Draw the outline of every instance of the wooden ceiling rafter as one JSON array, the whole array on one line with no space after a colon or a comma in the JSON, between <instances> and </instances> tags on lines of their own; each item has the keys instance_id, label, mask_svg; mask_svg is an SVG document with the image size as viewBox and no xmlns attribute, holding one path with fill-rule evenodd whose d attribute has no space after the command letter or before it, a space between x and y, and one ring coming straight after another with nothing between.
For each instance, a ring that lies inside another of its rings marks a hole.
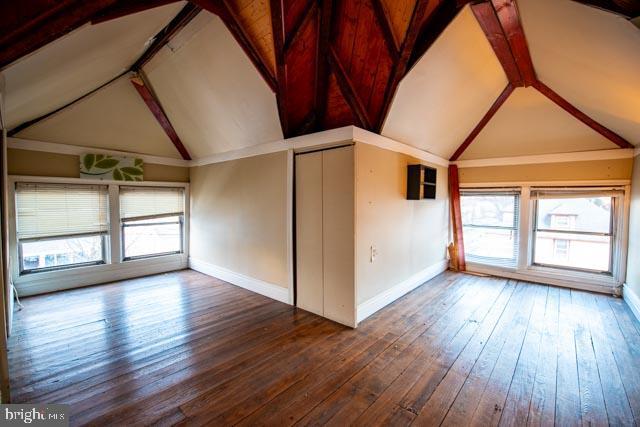
<instances>
[{"instance_id":1,"label":"wooden ceiling rafter","mask_svg":"<svg viewBox=\"0 0 640 427\"><path fill-rule=\"evenodd\" d=\"M506 88L498 97L492 106L451 157L451 161L458 160L465 151L517 87L532 87L580 121L621 148L634 148L632 144L623 137L599 123L576 107L538 79L522 25L515 0L489 0L471 6L473 12L501 64L509 82Z\"/></svg>"},{"instance_id":2,"label":"wooden ceiling rafter","mask_svg":"<svg viewBox=\"0 0 640 427\"><path fill-rule=\"evenodd\" d=\"M552 89L540 81L539 80L534 83L534 87L541 93L560 107L577 119L601 135L617 145L621 148L635 148L632 144L624 138L596 121L580 110Z\"/></svg>"},{"instance_id":3,"label":"wooden ceiling rafter","mask_svg":"<svg viewBox=\"0 0 640 427\"><path fill-rule=\"evenodd\" d=\"M171 141L184 160L191 160L191 157L169 120L157 97L148 82L143 72L141 70L139 73L134 75L130 80L132 84L155 118L160 126Z\"/></svg>"},{"instance_id":4,"label":"wooden ceiling rafter","mask_svg":"<svg viewBox=\"0 0 640 427\"><path fill-rule=\"evenodd\" d=\"M128 15L140 12L153 8L158 7L177 2L178 0L119 0L117 3L105 9L96 15L91 20L91 24L93 25L120 18Z\"/></svg>"},{"instance_id":5,"label":"wooden ceiling rafter","mask_svg":"<svg viewBox=\"0 0 640 427\"><path fill-rule=\"evenodd\" d=\"M287 115L286 92L286 75L285 52L284 48L285 42L285 27L282 0L270 0L271 21L275 55L276 67L276 97L281 127L286 138L289 134L289 123Z\"/></svg>"},{"instance_id":6,"label":"wooden ceiling rafter","mask_svg":"<svg viewBox=\"0 0 640 427\"><path fill-rule=\"evenodd\" d=\"M391 21L386 8L383 4L381 0L371 0L377 21L381 28L388 48L395 60L399 57L400 43L397 39L391 25Z\"/></svg>"},{"instance_id":7,"label":"wooden ceiling rafter","mask_svg":"<svg viewBox=\"0 0 640 427\"><path fill-rule=\"evenodd\" d=\"M319 130L320 123L325 117L328 99L328 89L330 74L329 56L330 54L330 41L333 19L334 0L323 0L321 8L318 47L318 58L316 66L315 108L316 112L314 115L315 120L314 129Z\"/></svg>"},{"instance_id":8,"label":"wooden ceiling rafter","mask_svg":"<svg viewBox=\"0 0 640 427\"><path fill-rule=\"evenodd\" d=\"M28 55L52 41L69 33L87 23L95 16L106 9L118 3L118 0L97 0L93 1L65 0L59 2L53 6L39 10L28 10L27 6L22 6L24 16L18 16L11 10L4 10L4 8L16 8L16 2L6 1L0 7L0 26L3 30L0 36L0 70L19 59Z\"/></svg>"},{"instance_id":9,"label":"wooden ceiling rafter","mask_svg":"<svg viewBox=\"0 0 640 427\"><path fill-rule=\"evenodd\" d=\"M343 95L360 122L359 126L365 129L371 129L372 123L365 105L359 96L355 88L353 83L348 75L334 49L330 47L329 61L331 69L336 77L339 86Z\"/></svg>"},{"instance_id":10,"label":"wooden ceiling rafter","mask_svg":"<svg viewBox=\"0 0 640 427\"><path fill-rule=\"evenodd\" d=\"M277 81L270 68L266 59L261 55L259 50L242 25L239 18L230 5L229 0L189 0L202 8L218 16L223 22L260 74L272 91L276 92L277 88Z\"/></svg>"},{"instance_id":11,"label":"wooden ceiling rafter","mask_svg":"<svg viewBox=\"0 0 640 427\"><path fill-rule=\"evenodd\" d=\"M516 88L509 82L505 88L491 106L487 112L465 140L457 149L450 159L450 161L456 161L474 140L496 113L513 92Z\"/></svg>"},{"instance_id":12,"label":"wooden ceiling rafter","mask_svg":"<svg viewBox=\"0 0 640 427\"><path fill-rule=\"evenodd\" d=\"M302 27L307 24L308 20L312 19L314 14L315 9L318 7L316 0L308 0L303 12L300 15L294 24L290 31L290 36L286 37L285 34L284 44L283 48L286 53L296 41L301 32Z\"/></svg>"}]
</instances>

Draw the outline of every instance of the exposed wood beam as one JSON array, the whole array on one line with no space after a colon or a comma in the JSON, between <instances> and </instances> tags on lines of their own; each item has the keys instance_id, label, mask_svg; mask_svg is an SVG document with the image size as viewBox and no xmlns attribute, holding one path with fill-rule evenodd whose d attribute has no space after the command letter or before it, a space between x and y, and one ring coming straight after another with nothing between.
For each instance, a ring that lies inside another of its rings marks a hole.
<instances>
[{"instance_id":1,"label":"exposed wood beam","mask_svg":"<svg viewBox=\"0 0 640 427\"><path fill-rule=\"evenodd\" d=\"M277 89L277 82L269 67L250 37L245 31L238 17L229 3L229 0L193 0L191 1L204 9L219 16L233 36L249 58L270 88L275 92Z\"/></svg>"},{"instance_id":2,"label":"exposed wood beam","mask_svg":"<svg viewBox=\"0 0 640 427\"><path fill-rule=\"evenodd\" d=\"M0 5L0 26L3 30L0 35L0 69L29 54L50 42L78 28L88 22L101 11L117 3L117 0L96 0L90 1L66 0L57 2L48 2L47 7L40 10L33 10L28 2L3 1Z\"/></svg>"},{"instance_id":3,"label":"exposed wood beam","mask_svg":"<svg viewBox=\"0 0 640 427\"><path fill-rule=\"evenodd\" d=\"M493 49L505 72L510 83L514 87L519 87L524 86L524 82L517 65L506 36L496 14L495 10L491 3L484 3L475 4L471 6L472 11L485 34Z\"/></svg>"},{"instance_id":4,"label":"exposed wood beam","mask_svg":"<svg viewBox=\"0 0 640 427\"><path fill-rule=\"evenodd\" d=\"M308 20L313 17L313 13L317 5L316 0L309 0L304 10L300 15L298 19L294 24L290 32L289 36L285 38L284 47L285 52L289 51L290 47L294 44L298 37L301 32L300 30L304 27Z\"/></svg>"},{"instance_id":5,"label":"exposed wood beam","mask_svg":"<svg viewBox=\"0 0 640 427\"><path fill-rule=\"evenodd\" d=\"M154 38L153 42L135 62L131 67L132 70L137 71L139 70L155 56L160 49L164 46L200 12L202 8L189 2Z\"/></svg>"},{"instance_id":6,"label":"exposed wood beam","mask_svg":"<svg viewBox=\"0 0 640 427\"><path fill-rule=\"evenodd\" d=\"M317 59L315 104L316 114L316 124L320 121L324 120L327 106L328 90L328 85L330 74L329 58L330 50L330 40L332 27L333 5L334 0L323 0L322 5L320 19L320 24Z\"/></svg>"},{"instance_id":7,"label":"exposed wood beam","mask_svg":"<svg viewBox=\"0 0 640 427\"><path fill-rule=\"evenodd\" d=\"M335 74L337 82L344 97L360 122L360 126L368 130L372 130L372 123L368 115L368 112L365 105L359 97L351 80L346 72L333 48L330 48L330 53L328 56L331 68Z\"/></svg>"},{"instance_id":8,"label":"exposed wood beam","mask_svg":"<svg viewBox=\"0 0 640 427\"><path fill-rule=\"evenodd\" d=\"M640 0L573 0L576 2L591 6L593 6L604 10L622 15L628 18L634 18L640 16Z\"/></svg>"},{"instance_id":9,"label":"exposed wood beam","mask_svg":"<svg viewBox=\"0 0 640 427\"><path fill-rule=\"evenodd\" d=\"M117 3L99 13L91 19L91 24L97 24L126 16L131 14L140 12L157 7L177 2L179 0L119 0Z\"/></svg>"},{"instance_id":10,"label":"exposed wood beam","mask_svg":"<svg viewBox=\"0 0 640 427\"><path fill-rule=\"evenodd\" d=\"M635 148L632 144L624 138L606 127L597 122L574 106L553 90L540 81L535 81L534 86L537 90L570 114L615 144L622 148Z\"/></svg>"},{"instance_id":11,"label":"exposed wood beam","mask_svg":"<svg viewBox=\"0 0 640 427\"><path fill-rule=\"evenodd\" d=\"M480 121L465 140L458 148L449 161L454 161L458 159L484 128L487 124L513 92L515 88L509 83Z\"/></svg>"},{"instance_id":12,"label":"exposed wood beam","mask_svg":"<svg viewBox=\"0 0 640 427\"><path fill-rule=\"evenodd\" d=\"M461 215L460 193L459 178L459 173L457 165L450 165L448 170L449 174L449 183L451 211L451 216L453 227L453 236L457 257L456 261L457 261L459 271L466 271L466 265L464 245L462 220Z\"/></svg>"},{"instance_id":13,"label":"exposed wood beam","mask_svg":"<svg viewBox=\"0 0 640 427\"><path fill-rule=\"evenodd\" d=\"M526 39L515 0L491 0L505 35L509 43L511 51L517 65L525 87L532 86L537 80L535 71Z\"/></svg>"},{"instance_id":14,"label":"exposed wood beam","mask_svg":"<svg viewBox=\"0 0 640 427\"><path fill-rule=\"evenodd\" d=\"M169 120L155 95L145 81L144 74L141 73L131 79L131 82L136 90L142 98L162 128L181 155L184 160L191 160L191 157L187 150L183 144Z\"/></svg>"},{"instance_id":15,"label":"exposed wood beam","mask_svg":"<svg viewBox=\"0 0 640 427\"><path fill-rule=\"evenodd\" d=\"M395 60L399 55L399 43L392 29L389 16L386 7L383 5L381 0L371 0L372 2L373 8L377 21L381 28L389 51Z\"/></svg>"},{"instance_id":16,"label":"exposed wood beam","mask_svg":"<svg viewBox=\"0 0 640 427\"><path fill-rule=\"evenodd\" d=\"M274 44L274 50L276 66L276 94L279 116L282 130L285 137L289 137L289 127L287 114L286 97L286 71L284 46L285 40L284 28L285 28L283 8L283 0L270 0L270 5L272 29Z\"/></svg>"}]
</instances>

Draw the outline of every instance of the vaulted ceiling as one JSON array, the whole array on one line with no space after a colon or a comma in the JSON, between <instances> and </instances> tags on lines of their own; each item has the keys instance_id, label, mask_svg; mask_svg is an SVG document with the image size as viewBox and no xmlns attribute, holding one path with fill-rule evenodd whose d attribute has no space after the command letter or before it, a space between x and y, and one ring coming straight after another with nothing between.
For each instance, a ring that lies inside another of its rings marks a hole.
<instances>
[{"instance_id":1,"label":"vaulted ceiling","mask_svg":"<svg viewBox=\"0 0 640 427\"><path fill-rule=\"evenodd\" d=\"M640 32L628 19L640 15L640 0L517 0L403 0L194 0L190 2L165 0L61 0L54 5L44 0L0 3L0 62L6 81L7 126L15 136L86 146L100 146L118 129L123 134L115 145L159 155L198 157L346 125L356 125L442 156L462 159L572 151L629 146L640 143ZM81 121L83 125L70 130L70 124Z\"/></svg>"}]
</instances>

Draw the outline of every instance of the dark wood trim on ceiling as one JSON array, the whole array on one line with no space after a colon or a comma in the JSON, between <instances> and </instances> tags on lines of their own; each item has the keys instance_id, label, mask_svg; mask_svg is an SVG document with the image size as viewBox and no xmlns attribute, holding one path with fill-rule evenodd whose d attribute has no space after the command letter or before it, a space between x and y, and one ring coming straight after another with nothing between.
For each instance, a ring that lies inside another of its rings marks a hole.
<instances>
[{"instance_id":1,"label":"dark wood trim on ceiling","mask_svg":"<svg viewBox=\"0 0 640 427\"><path fill-rule=\"evenodd\" d=\"M180 154L184 160L191 160L191 157L174 129L160 103L150 87L142 72L130 79L130 80L134 87L150 110L153 115Z\"/></svg>"},{"instance_id":2,"label":"dark wood trim on ceiling","mask_svg":"<svg viewBox=\"0 0 640 427\"><path fill-rule=\"evenodd\" d=\"M229 0L190 0L195 4L219 17L244 51L272 91L277 91L277 81L266 61L261 55L251 38L244 29L237 15L229 4Z\"/></svg>"},{"instance_id":3,"label":"dark wood trim on ceiling","mask_svg":"<svg viewBox=\"0 0 640 427\"><path fill-rule=\"evenodd\" d=\"M399 48L400 44L395 35L392 29L390 19L386 7L383 5L381 0L371 0L378 23L382 30L387 46L393 57L397 60L399 53Z\"/></svg>"},{"instance_id":4,"label":"dark wood trim on ceiling","mask_svg":"<svg viewBox=\"0 0 640 427\"><path fill-rule=\"evenodd\" d=\"M586 114L577 108L552 89L540 81L539 80L534 83L534 86L537 90L574 117L617 145L622 148L634 148L634 145L621 136L604 126L594 120Z\"/></svg>"},{"instance_id":5,"label":"dark wood trim on ceiling","mask_svg":"<svg viewBox=\"0 0 640 427\"><path fill-rule=\"evenodd\" d=\"M95 16L109 7L119 4L117 0L99 0L91 1L69 0L62 0L57 2L47 2L46 7L42 6L38 9L31 7L29 2L4 1L0 3L0 28L4 28L0 37L0 70L17 60L33 52L54 40L80 27L88 22Z\"/></svg>"},{"instance_id":6,"label":"dark wood trim on ceiling","mask_svg":"<svg viewBox=\"0 0 640 427\"><path fill-rule=\"evenodd\" d=\"M308 0L304 10L300 15L298 19L294 24L290 32L292 34L284 40L284 49L285 53L289 51L291 47L296 41L301 32L301 28L313 17L315 9L317 6L316 0Z\"/></svg>"},{"instance_id":7,"label":"dark wood trim on ceiling","mask_svg":"<svg viewBox=\"0 0 640 427\"><path fill-rule=\"evenodd\" d=\"M486 2L472 5L471 9L492 47L505 72L510 83L514 87L519 87L524 86L524 82L517 65L508 40L494 8L491 3Z\"/></svg>"},{"instance_id":8,"label":"dark wood trim on ceiling","mask_svg":"<svg viewBox=\"0 0 640 427\"><path fill-rule=\"evenodd\" d=\"M532 59L530 53L524 31L521 22L517 6L515 0L491 0L502 29L508 41L514 60L517 65L525 87L532 86L537 80Z\"/></svg>"},{"instance_id":9,"label":"dark wood trim on ceiling","mask_svg":"<svg viewBox=\"0 0 640 427\"><path fill-rule=\"evenodd\" d=\"M153 8L176 2L180 0L119 0L116 4L103 10L91 19L92 24L97 24L120 18L131 14L141 12Z\"/></svg>"},{"instance_id":10,"label":"dark wood trim on ceiling","mask_svg":"<svg viewBox=\"0 0 640 427\"><path fill-rule=\"evenodd\" d=\"M284 47L285 43L285 27L282 0L270 0L271 21L272 27L272 34L274 42L274 50L276 66L276 96L281 128L285 137L289 136L289 125L286 100L286 76L285 53Z\"/></svg>"},{"instance_id":11,"label":"dark wood trim on ceiling","mask_svg":"<svg viewBox=\"0 0 640 427\"><path fill-rule=\"evenodd\" d=\"M352 110L358 118L360 122L360 126L366 129L370 129L372 123L366 107L358 95L352 81L351 80L346 72L333 48L330 48L329 60L330 66L335 76L342 93Z\"/></svg>"},{"instance_id":12,"label":"dark wood trim on ceiling","mask_svg":"<svg viewBox=\"0 0 640 427\"><path fill-rule=\"evenodd\" d=\"M457 149L450 159L450 161L457 161L459 158L493 117L499 109L514 91L515 87L509 83L495 101L487 112L465 140Z\"/></svg>"},{"instance_id":13,"label":"dark wood trim on ceiling","mask_svg":"<svg viewBox=\"0 0 640 427\"><path fill-rule=\"evenodd\" d=\"M330 48L330 40L333 21L332 16L334 8L334 0L324 0L322 3L319 26L319 36L316 69L315 106L316 114L314 114L315 122L314 130L322 130L319 126L320 121L324 119L326 113L328 93L329 75L330 66L329 62Z\"/></svg>"}]
</instances>

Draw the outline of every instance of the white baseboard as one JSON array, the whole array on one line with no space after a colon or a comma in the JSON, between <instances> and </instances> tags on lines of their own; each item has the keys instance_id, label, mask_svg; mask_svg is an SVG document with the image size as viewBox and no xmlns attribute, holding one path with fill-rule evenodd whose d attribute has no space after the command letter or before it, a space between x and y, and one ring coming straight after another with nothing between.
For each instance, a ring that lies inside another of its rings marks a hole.
<instances>
[{"instance_id":1,"label":"white baseboard","mask_svg":"<svg viewBox=\"0 0 640 427\"><path fill-rule=\"evenodd\" d=\"M129 261L118 263L74 268L62 270L29 274L16 278L14 282L19 296L27 296L111 282L179 270L187 268L187 262L186 255L170 255Z\"/></svg>"},{"instance_id":2,"label":"white baseboard","mask_svg":"<svg viewBox=\"0 0 640 427\"><path fill-rule=\"evenodd\" d=\"M640 297L634 292L630 288L626 283L623 287L623 298L633 313L635 315L636 319L640 321Z\"/></svg>"},{"instance_id":3,"label":"white baseboard","mask_svg":"<svg viewBox=\"0 0 640 427\"><path fill-rule=\"evenodd\" d=\"M219 279L223 280L232 284L281 302L291 304L289 293L288 289L262 280L247 276L207 262L190 257L189 260L189 268Z\"/></svg>"},{"instance_id":4,"label":"white baseboard","mask_svg":"<svg viewBox=\"0 0 640 427\"><path fill-rule=\"evenodd\" d=\"M360 322L391 303L448 269L449 261L445 259L428 267L380 294L358 305L357 310L357 322Z\"/></svg>"}]
</instances>

